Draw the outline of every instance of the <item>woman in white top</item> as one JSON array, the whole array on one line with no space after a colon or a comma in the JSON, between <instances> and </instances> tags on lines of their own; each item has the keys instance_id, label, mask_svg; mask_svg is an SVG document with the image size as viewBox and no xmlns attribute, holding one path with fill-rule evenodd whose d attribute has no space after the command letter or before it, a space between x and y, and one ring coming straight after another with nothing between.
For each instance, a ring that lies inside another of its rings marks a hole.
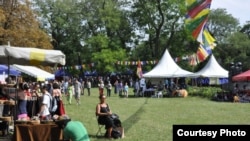
<instances>
[{"instance_id":1,"label":"woman in white top","mask_svg":"<svg viewBox=\"0 0 250 141\"><path fill-rule=\"evenodd\" d=\"M102 95L103 95L104 88L105 86L104 87L104 83L101 79L100 81L100 84L98 84L99 88L99 94Z\"/></svg>"},{"instance_id":2,"label":"woman in white top","mask_svg":"<svg viewBox=\"0 0 250 141\"><path fill-rule=\"evenodd\" d=\"M50 101L52 98L52 97L48 91L47 89L47 85L45 84L46 85L42 86L43 99L42 104L40 108L40 110L38 114L38 116L39 116L41 120L50 120L51 118L50 111L49 113L49 108L51 105L50 106Z\"/></svg>"}]
</instances>

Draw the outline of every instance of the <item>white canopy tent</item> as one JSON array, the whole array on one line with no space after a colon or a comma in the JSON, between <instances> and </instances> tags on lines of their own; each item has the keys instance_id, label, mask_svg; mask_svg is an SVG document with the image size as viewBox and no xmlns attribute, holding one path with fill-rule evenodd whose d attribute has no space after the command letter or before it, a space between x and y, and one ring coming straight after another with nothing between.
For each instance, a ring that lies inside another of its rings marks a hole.
<instances>
[{"instance_id":1,"label":"white canopy tent","mask_svg":"<svg viewBox=\"0 0 250 141\"><path fill-rule=\"evenodd\" d=\"M201 79L206 80L208 81L206 81L209 85L213 85L216 84L216 85L220 84L224 84L228 83L228 71L221 67L217 61L216 60L213 54L212 54L209 59L209 60L205 66L199 71L193 74L188 76L188 77Z\"/></svg>"},{"instance_id":2,"label":"white canopy tent","mask_svg":"<svg viewBox=\"0 0 250 141\"><path fill-rule=\"evenodd\" d=\"M37 81L43 81L53 79L55 79L55 75L45 71L41 69L34 66L26 66L14 64L15 65L10 66L13 68L21 72L31 76L37 78Z\"/></svg>"},{"instance_id":3,"label":"white canopy tent","mask_svg":"<svg viewBox=\"0 0 250 141\"><path fill-rule=\"evenodd\" d=\"M169 52L166 48L166 50L160 61L158 63L152 70L144 74L143 75L144 78L170 78L185 77L194 73L185 70L179 67L175 62L169 53Z\"/></svg>"},{"instance_id":4,"label":"white canopy tent","mask_svg":"<svg viewBox=\"0 0 250 141\"><path fill-rule=\"evenodd\" d=\"M216 60L213 54L210 57L210 58L207 64L199 71L193 74L192 74L188 76L194 78L201 77L218 78L228 78L228 71L221 67Z\"/></svg>"}]
</instances>

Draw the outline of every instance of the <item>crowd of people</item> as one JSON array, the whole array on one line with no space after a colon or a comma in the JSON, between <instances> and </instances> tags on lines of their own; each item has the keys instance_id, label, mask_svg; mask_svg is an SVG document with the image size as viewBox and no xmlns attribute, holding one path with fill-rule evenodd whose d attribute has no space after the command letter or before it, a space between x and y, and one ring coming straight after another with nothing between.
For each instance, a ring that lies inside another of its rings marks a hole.
<instances>
[{"instance_id":1,"label":"crowd of people","mask_svg":"<svg viewBox=\"0 0 250 141\"><path fill-rule=\"evenodd\" d=\"M18 120L27 120L34 116L36 116L41 117L39 118L43 120L46 119L51 119L51 115L55 114L59 115L63 115L66 114L64 108L62 100L62 95L59 83L56 81L51 81L51 82L44 84L39 83L37 82L33 83L23 82L19 83L17 87L18 92L18 96L17 115ZM57 101L56 103L57 108L54 113L50 113L49 108L51 105L51 99L53 98Z\"/></svg>"},{"instance_id":2,"label":"crowd of people","mask_svg":"<svg viewBox=\"0 0 250 141\"><path fill-rule=\"evenodd\" d=\"M90 97L91 93L91 89L93 84L89 79L84 80L77 78L71 78L64 80L60 81L56 80L52 80L43 82L27 82L23 81L18 83L18 86L13 86L18 89L17 120L30 120L36 117L40 120L43 121L53 120L63 130L64 140L67 141L89 141L88 132L84 125L80 122L71 120L67 115L65 110L62 96L66 96L67 101L64 102L71 105L74 98L77 105L80 105L80 97L85 94ZM123 81L117 81L112 85L110 80L105 83L105 79L99 79L99 83L96 85L99 89L99 98L100 102L98 103L95 111L98 117L98 122L105 125L106 131L105 137L109 138L109 139L118 137L114 135L114 131L118 132L118 127L122 127L119 118L114 119L114 115L111 111L110 107L106 102L106 97L110 97L112 93L119 94L118 85L116 88L115 84L121 84L123 91L125 97L128 97L128 89L129 87L126 81L123 85ZM56 110L52 112L51 108L55 107L54 106L51 99L55 99L57 102ZM113 92L113 87L115 87ZM120 133L121 128L119 128ZM83 92L86 91L86 93Z\"/></svg>"},{"instance_id":3,"label":"crowd of people","mask_svg":"<svg viewBox=\"0 0 250 141\"><path fill-rule=\"evenodd\" d=\"M96 107L95 112L98 119L98 124L105 125L106 132L105 136L110 139L110 138L114 138L113 132L118 130L121 133L123 133L123 129L121 125L121 121L119 119L111 110L110 105L106 102L106 98L111 96L113 93L125 98L128 98L130 88L134 89L134 92L138 92L138 96L146 88L150 88L154 85L149 81L151 80L146 81L145 79L138 79L134 81L131 77L123 77L114 79L107 77L98 77L98 82L96 85L93 80L89 78L84 79L78 78L71 78L65 79L60 81L56 80L47 81L42 83L40 82L25 82L19 83L18 90L18 120L27 120L34 116L38 116L40 120L56 120L58 125L64 130L65 139L70 139L74 141L80 140L80 138L88 139L87 130L81 122L73 121L68 117L64 108L64 104L62 100L62 96L66 96L67 101L64 102L71 105L74 99L77 105L81 105L80 98L82 95L91 96L91 88L96 87L99 89L99 101ZM156 84L158 91L162 91L163 89L168 88L164 81L160 81L159 84ZM56 110L52 112L50 108L52 106L51 99L56 99L57 106ZM78 129L84 131L80 133L73 129ZM66 119L62 121L62 119Z\"/></svg>"},{"instance_id":4,"label":"crowd of people","mask_svg":"<svg viewBox=\"0 0 250 141\"><path fill-rule=\"evenodd\" d=\"M120 137L122 137L123 129L121 123L118 116L112 112L110 106L106 101L107 97L111 97L112 94L116 94L127 99L129 95L129 89L132 88L136 95L141 95L144 89L153 88L157 88L158 92L175 86L173 82L167 79L165 81L161 81L157 84L152 84L150 80L140 79L134 80L129 76L124 77L116 77L115 79L111 77L98 77L98 81L92 79L94 78L72 78L64 79L60 81L56 80L47 81L42 83L40 82L25 82L19 83L18 90L18 120L24 120L29 119L34 116L38 116L40 120L55 120L59 127L63 129L64 135L64 140L80 141L84 140L89 141L87 130L81 122L72 120L68 117L64 108L64 104L62 100L62 96L66 96L67 101L64 102L70 105L73 103L80 105L81 104L80 99L81 95L91 96L91 90L93 87L97 87L99 91L99 101L96 107L95 112L98 119L98 124L105 125L106 132L105 137L110 138L116 138L113 134L114 131L118 131L121 133ZM50 108L52 106L51 99L56 99L57 103L57 108L53 113ZM75 100L75 102L71 101Z\"/></svg>"},{"instance_id":5,"label":"crowd of people","mask_svg":"<svg viewBox=\"0 0 250 141\"><path fill-rule=\"evenodd\" d=\"M248 88L247 89L247 85L243 85L241 89L239 85L239 84L236 83L233 90L233 102L237 102L248 103L250 102L250 92Z\"/></svg>"},{"instance_id":6,"label":"crowd of people","mask_svg":"<svg viewBox=\"0 0 250 141\"><path fill-rule=\"evenodd\" d=\"M67 100L68 104L71 104L72 97L75 96L75 100L77 104L80 104L80 98L82 87L80 82L76 78L72 78L67 81L68 88L62 86L63 82L55 80L48 81L42 82L26 82L22 80L17 81L20 83L12 83L15 85L7 86L1 86L1 95L7 96L12 94L8 93L8 89L10 89L6 87L11 87L15 88L17 92L17 96L7 98L13 98L17 100L16 113L15 117L17 121L30 121L35 119L42 121L55 121L56 124L58 124L58 127L62 128L63 134L63 141L89 141L88 133L84 125L79 121L74 121L69 118L66 113L62 97L63 95L67 96ZM57 101L54 103L51 101ZM53 110L51 109L56 108Z\"/></svg>"},{"instance_id":7,"label":"crowd of people","mask_svg":"<svg viewBox=\"0 0 250 141\"><path fill-rule=\"evenodd\" d=\"M218 101L237 102L246 103L249 103L250 101L250 91L248 85L246 83L240 84L241 83L236 83L231 86L232 89L227 91L216 92L213 98L213 100Z\"/></svg>"}]
</instances>

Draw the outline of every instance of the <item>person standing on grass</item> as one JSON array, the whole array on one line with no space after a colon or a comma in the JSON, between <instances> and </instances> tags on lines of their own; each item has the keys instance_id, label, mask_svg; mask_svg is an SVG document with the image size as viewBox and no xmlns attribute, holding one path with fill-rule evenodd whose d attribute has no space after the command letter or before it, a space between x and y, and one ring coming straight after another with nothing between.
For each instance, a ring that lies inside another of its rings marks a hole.
<instances>
[{"instance_id":1,"label":"person standing on grass","mask_svg":"<svg viewBox=\"0 0 250 141\"><path fill-rule=\"evenodd\" d=\"M88 79L86 83L88 94L89 97L91 93L91 91L90 93L91 85L91 81Z\"/></svg>"},{"instance_id":2,"label":"person standing on grass","mask_svg":"<svg viewBox=\"0 0 250 141\"><path fill-rule=\"evenodd\" d=\"M124 86L123 88L123 84L121 80L120 81L118 84L118 88L119 96L122 96Z\"/></svg>"},{"instance_id":3,"label":"person standing on grass","mask_svg":"<svg viewBox=\"0 0 250 141\"><path fill-rule=\"evenodd\" d=\"M129 87L126 81L124 88L124 95L127 99L128 97L128 95Z\"/></svg>"},{"instance_id":4,"label":"person standing on grass","mask_svg":"<svg viewBox=\"0 0 250 141\"><path fill-rule=\"evenodd\" d=\"M118 80L116 80L114 84L114 94L117 94L118 92L118 83L119 85Z\"/></svg>"},{"instance_id":5,"label":"person standing on grass","mask_svg":"<svg viewBox=\"0 0 250 141\"><path fill-rule=\"evenodd\" d=\"M74 89L75 93L74 91L75 97L75 99L78 106L80 103L81 87L81 84L75 77L74 82Z\"/></svg>"},{"instance_id":6,"label":"person standing on grass","mask_svg":"<svg viewBox=\"0 0 250 141\"><path fill-rule=\"evenodd\" d=\"M63 80L62 84L63 94L67 95L68 93L69 82L67 80Z\"/></svg>"},{"instance_id":7,"label":"person standing on grass","mask_svg":"<svg viewBox=\"0 0 250 141\"><path fill-rule=\"evenodd\" d=\"M84 95L85 82L84 80L81 80L80 84L81 82L81 95Z\"/></svg>"},{"instance_id":8,"label":"person standing on grass","mask_svg":"<svg viewBox=\"0 0 250 141\"><path fill-rule=\"evenodd\" d=\"M140 88L138 79L137 79L134 85L134 96L138 96L139 94L139 90Z\"/></svg>"},{"instance_id":9,"label":"person standing on grass","mask_svg":"<svg viewBox=\"0 0 250 141\"><path fill-rule=\"evenodd\" d=\"M144 96L144 91L146 88L145 78L141 78L139 82L140 87L139 94L140 96Z\"/></svg>"},{"instance_id":10,"label":"person standing on grass","mask_svg":"<svg viewBox=\"0 0 250 141\"><path fill-rule=\"evenodd\" d=\"M72 98L74 94L74 87L72 83L73 82L69 82L68 90L66 91L68 91L67 98L68 104L72 104Z\"/></svg>"},{"instance_id":11,"label":"person standing on grass","mask_svg":"<svg viewBox=\"0 0 250 141\"><path fill-rule=\"evenodd\" d=\"M103 80L100 80L100 83L98 84L99 90L99 95L103 95L104 87L105 87L104 84Z\"/></svg>"},{"instance_id":12,"label":"person standing on grass","mask_svg":"<svg viewBox=\"0 0 250 141\"><path fill-rule=\"evenodd\" d=\"M109 80L108 83L106 87L107 87L107 96L110 97L112 88L112 85Z\"/></svg>"}]
</instances>

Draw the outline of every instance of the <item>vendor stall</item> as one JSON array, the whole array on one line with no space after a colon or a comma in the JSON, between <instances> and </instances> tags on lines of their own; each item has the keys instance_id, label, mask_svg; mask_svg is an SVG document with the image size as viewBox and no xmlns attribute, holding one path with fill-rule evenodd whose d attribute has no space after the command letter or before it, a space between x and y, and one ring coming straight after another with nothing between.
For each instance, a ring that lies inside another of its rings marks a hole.
<instances>
[{"instance_id":1,"label":"vendor stall","mask_svg":"<svg viewBox=\"0 0 250 141\"><path fill-rule=\"evenodd\" d=\"M48 66L65 65L66 63L66 56L59 50L55 50L43 49L28 47L13 47L9 45L2 45L4 46L0 46L0 63L2 64L6 64L9 66L15 64L21 65L25 65L40 66L38 65ZM16 141L32 141L47 140L51 140L55 141L60 140L61 135L61 131L57 126L57 125L36 124L26 125L18 124L17 119L17 106L18 91L18 87L15 87L16 90L14 99L15 103L14 109L15 113L11 115L15 121L14 124L14 135L13 140ZM18 80L16 86L18 86L19 85L19 81ZM57 132L58 133L54 133L53 131ZM9 73L8 71L8 75L9 77Z\"/></svg>"}]
</instances>

